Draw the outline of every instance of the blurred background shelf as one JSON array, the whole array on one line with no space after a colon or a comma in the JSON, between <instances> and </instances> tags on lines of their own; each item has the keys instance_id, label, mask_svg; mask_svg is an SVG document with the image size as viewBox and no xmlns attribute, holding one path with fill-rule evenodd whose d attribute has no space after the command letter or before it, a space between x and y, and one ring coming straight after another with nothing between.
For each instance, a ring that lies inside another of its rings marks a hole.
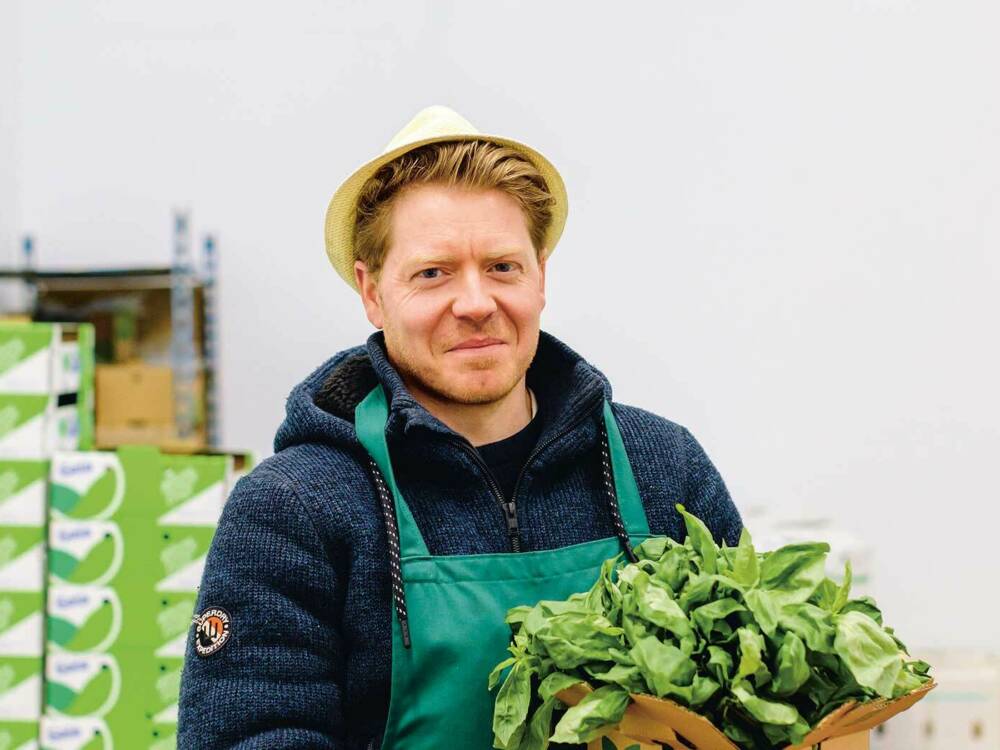
<instances>
[{"instance_id":1,"label":"blurred background shelf","mask_svg":"<svg viewBox=\"0 0 1000 750\"><path fill-rule=\"evenodd\" d=\"M201 244L200 267L195 268L186 213L174 215L173 254L171 266L123 268L51 268L43 270L35 268L35 243L29 236L23 239L21 268L0 268L0 284L7 286L5 319L41 322L72 322L93 324L95 332L96 446L103 449L132 444L150 444L170 450L193 451L219 447L220 431L217 387L216 262L214 238L206 235Z\"/></svg>"}]
</instances>

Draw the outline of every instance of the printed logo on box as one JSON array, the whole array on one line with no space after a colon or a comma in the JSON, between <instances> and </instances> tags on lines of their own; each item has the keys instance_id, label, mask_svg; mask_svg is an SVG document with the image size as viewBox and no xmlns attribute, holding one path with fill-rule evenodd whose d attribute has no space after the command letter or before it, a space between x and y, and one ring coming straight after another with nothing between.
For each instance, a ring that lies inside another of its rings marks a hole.
<instances>
[{"instance_id":1,"label":"printed logo on box","mask_svg":"<svg viewBox=\"0 0 1000 750\"><path fill-rule=\"evenodd\" d=\"M77 585L104 586L114 579L121 567L124 555L124 540L118 524L108 521L77 521L55 520L50 524L49 551L49 572L56 581Z\"/></svg>"},{"instance_id":2,"label":"printed logo on box","mask_svg":"<svg viewBox=\"0 0 1000 750\"><path fill-rule=\"evenodd\" d=\"M112 453L77 453L73 454L58 454L52 459L50 497L50 506L55 517L82 520L105 520L112 517L119 509L124 498L126 483L124 473L118 457Z\"/></svg>"},{"instance_id":3,"label":"printed logo on box","mask_svg":"<svg viewBox=\"0 0 1000 750\"><path fill-rule=\"evenodd\" d=\"M112 735L106 723L102 719L88 717L75 719L47 716L42 718L40 724L41 750L113 750Z\"/></svg>"},{"instance_id":4,"label":"printed logo on box","mask_svg":"<svg viewBox=\"0 0 1000 750\"><path fill-rule=\"evenodd\" d=\"M120 696L121 684L121 673L117 662L111 654L86 654L50 653L47 657L45 669L45 693L47 710L66 716L92 716L103 717L115 706Z\"/></svg>"},{"instance_id":5,"label":"printed logo on box","mask_svg":"<svg viewBox=\"0 0 1000 750\"><path fill-rule=\"evenodd\" d=\"M105 587L86 587L52 586L48 593L48 638L50 645L60 650L76 652L105 652L117 639L122 629L122 606L117 593L112 589Z\"/></svg>"}]
</instances>

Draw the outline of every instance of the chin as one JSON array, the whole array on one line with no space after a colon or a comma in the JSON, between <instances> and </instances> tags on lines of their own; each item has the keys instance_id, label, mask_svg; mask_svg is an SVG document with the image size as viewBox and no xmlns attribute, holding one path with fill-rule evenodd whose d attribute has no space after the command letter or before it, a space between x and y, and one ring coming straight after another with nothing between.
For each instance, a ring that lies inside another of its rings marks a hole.
<instances>
[{"instance_id":1,"label":"chin","mask_svg":"<svg viewBox=\"0 0 1000 750\"><path fill-rule=\"evenodd\" d=\"M513 388L517 381L516 378L498 376L485 378L481 371L477 373L459 374L444 378L444 387L438 388L452 400L460 403L471 404L481 404L494 402L506 396Z\"/></svg>"}]
</instances>

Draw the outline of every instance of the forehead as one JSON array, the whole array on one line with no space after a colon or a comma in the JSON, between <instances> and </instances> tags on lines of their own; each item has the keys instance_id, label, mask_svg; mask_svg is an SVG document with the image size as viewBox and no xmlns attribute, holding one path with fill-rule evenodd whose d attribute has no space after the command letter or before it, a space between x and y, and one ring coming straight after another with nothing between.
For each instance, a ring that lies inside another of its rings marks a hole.
<instances>
[{"instance_id":1,"label":"forehead","mask_svg":"<svg viewBox=\"0 0 1000 750\"><path fill-rule=\"evenodd\" d=\"M518 249L531 250L531 240L524 214L516 199L498 189L473 189L435 184L429 184L408 188L394 203L391 217L390 248L405 252L425 250L491 250L503 245Z\"/></svg>"}]
</instances>

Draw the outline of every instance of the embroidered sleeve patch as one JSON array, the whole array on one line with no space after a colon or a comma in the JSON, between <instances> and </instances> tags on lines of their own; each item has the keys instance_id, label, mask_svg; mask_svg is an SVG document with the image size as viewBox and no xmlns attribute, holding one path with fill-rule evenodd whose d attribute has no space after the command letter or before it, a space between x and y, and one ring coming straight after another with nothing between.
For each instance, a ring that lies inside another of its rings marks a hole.
<instances>
[{"instance_id":1,"label":"embroidered sleeve patch","mask_svg":"<svg viewBox=\"0 0 1000 750\"><path fill-rule=\"evenodd\" d=\"M194 642L196 653L201 657L207 657L219 651L229 640L231 633L231 618L227 611L220 607L209 607L200 614L195 615L193 621L194 627Z\"/></svg>"}]
</instances>

